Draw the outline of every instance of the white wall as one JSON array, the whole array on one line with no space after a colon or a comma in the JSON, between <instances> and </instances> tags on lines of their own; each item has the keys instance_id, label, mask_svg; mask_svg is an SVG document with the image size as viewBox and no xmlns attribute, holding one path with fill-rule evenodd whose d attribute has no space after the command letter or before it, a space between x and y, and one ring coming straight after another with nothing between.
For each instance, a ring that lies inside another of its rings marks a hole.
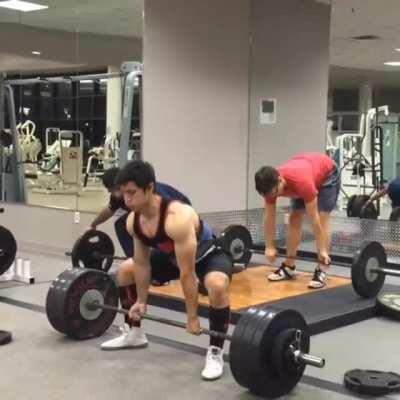
<instances>
[{"instance_id":1,"label":"white wall","mask_svg":"<svg viewBox=\"0 0 400 400\"><path fill-rule=\"evenodd\" d=\"M262 165L278 165L297 152L308 151L324 151L326 125L328 86L330 7L310 0L252 0L251 31L252 36L251 75L249 190L249 208L261 206L261 200L254 188L254 173ZM261 125L259 121L260 98L277 98L277 124Z\"/></svg>"},{"instance_id":2,"label":"white wall","mask_svg":"<svg viewBox=\"0 0 400 400\"><path fill-rule=\"evenodd\" d=\"M0 203L0 207L4 207L5 212L0 215L0 225L4 226L11 230L16 239L19 249L26 250L38 250L62 254L66 251L71 250L74 243L81 234L88 229L95 216L93 213L80 213L80 223L74 224L74 210L63 210L39 207ZM101 225L100 229L110 235L113 240L117 254L123 254L119 246L117 237L114 232L114 219L110 219L107 223Z\"/></svg>"},{"instance_id":3,"label":"white wall","mask_svg":"<svg viewBox=\"0 0 400 400\"><path fill-rule=\"evenodd\" d=\"M248 70L249 4L248 0L145 0L145 22L143 52L144 67L143 140L144 158L154 164L159 179L180 188L189 195L199 212L242 209L246 206L248 108Z\"/></svg>"}]
</instances>

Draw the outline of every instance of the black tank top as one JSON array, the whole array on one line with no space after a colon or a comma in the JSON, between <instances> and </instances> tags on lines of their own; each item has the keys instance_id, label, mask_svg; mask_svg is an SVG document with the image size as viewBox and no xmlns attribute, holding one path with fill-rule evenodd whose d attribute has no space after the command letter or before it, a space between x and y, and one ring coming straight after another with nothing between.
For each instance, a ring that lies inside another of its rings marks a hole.
<instances>
[{"instance_id":1,"label":"black tank top","mask_svg":"<svg viewBox=\"0 0 400 400\"><path fill-rule=\"evenodd\" d=\"M149 247L157 248L166 253L174 253L174 243L172 239L166 235L164 224L165 225L166 212L170 203L175 200L168 199L161 196L160 215L158 225L155 236L151 238L147 237L143 232L140 223L140 213L135 213L134 218L134 224L133 228L136 235L141 241L145 245Z\"/></svg>"},{"instance_id":2,"label":"black tank top","mask_svg":"<svg viewBox=\"0 0 400 400\"><path fill-rule=\"evenodd\" d=\"M140 213L136 212L134 216L133 228L134 232L139 239L144 245L148 247L157 248L161 251L168 254L173 254L175 249L174 246L174 241L166 234L165 229L165 222L167 210L170 203L177 200L161 197L160 214L158 225L156 232L154 236L150 238L143 233L140 223ZM199 240L203 231L203 222L200 218L200 225L198 234L196 235Z\"/></svg>"}]
</instances>

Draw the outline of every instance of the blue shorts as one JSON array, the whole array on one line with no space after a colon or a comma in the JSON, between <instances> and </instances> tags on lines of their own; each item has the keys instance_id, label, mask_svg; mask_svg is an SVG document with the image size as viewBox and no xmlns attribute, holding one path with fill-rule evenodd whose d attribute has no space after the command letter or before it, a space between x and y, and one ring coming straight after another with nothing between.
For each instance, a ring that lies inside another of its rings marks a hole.
<instances>
[{"instance_id":1,"label":"blue shorts","mask_svg":"<svg viewBox=\"0 0 400 400\"><path fill-rule=\"evenodd\" d=\"M339 171L336 165L335 165L333 170L328 176L325 180L319 191L318 198L318 210L321 212L327 212L329 213L335 208L339 193L340 189L340 178ZM292 210L305 210L305 204L303 199L296 198L291 200L291 206Z\"/></svg>"},{"instance_id":2,"label":"blue shorts","mask_svg":"<svg viewBox=\"0 0 400 400\"><path fill-rule=\"evenodd\" d=\"M390 199L392 203L392 208L399 207L400 205L400 178L396 178L391 181L388 186L387 190L388 196Z\"/></svg>"}]
</instances>

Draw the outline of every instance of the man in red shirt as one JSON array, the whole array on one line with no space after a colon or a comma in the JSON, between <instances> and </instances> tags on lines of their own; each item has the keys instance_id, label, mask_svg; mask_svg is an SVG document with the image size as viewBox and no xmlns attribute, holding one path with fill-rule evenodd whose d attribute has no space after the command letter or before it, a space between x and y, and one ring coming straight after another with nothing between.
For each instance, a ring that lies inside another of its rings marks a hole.
<instances>
[{"instance_id":1,"label":"man in red shirt","mask_svg":"<svg viewBox=\"0 0 400 400\"><path fill-rule=\"evenodd\" d=\"M314 153L305 153L296 155L278 168L267 166L262 167L255 173L255 184L257 192L265 198L265 208L264 221L266 245L265 250L265 256L270 263L274 263L277 253L274 243L275 227L276 199L280 196L291 198L291 204L292 210L290 214L288 234L286 241L287 251L287 257L280 267L273 273L268 276L268 280L275 281L295 278L295 264L294 260L301 238L301 230L304 210L309 218L315 237L319 261L309 285L310 288L320 288L326 285L327 272L330 262L329 252L330 242L330 229L329 225L330 213L335 207L340 188L340 182L338 170L333 160L324 154Z\"/></svg>"}]
</instances>

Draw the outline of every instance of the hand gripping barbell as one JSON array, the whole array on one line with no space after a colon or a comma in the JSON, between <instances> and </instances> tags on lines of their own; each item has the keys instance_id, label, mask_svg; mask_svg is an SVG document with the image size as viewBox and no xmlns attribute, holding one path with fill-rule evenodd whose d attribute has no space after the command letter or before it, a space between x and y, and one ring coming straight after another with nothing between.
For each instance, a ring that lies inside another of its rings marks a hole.
<instances>
[{"instance_id":1,"label":"hand gripping barbell","mask_svg":"<svg viewBox=\"0 0 400 400\"><path fill-rule=\"evenodd\" d=\"M309 354L310 342L309 329L302 315L296 310L269 308L251 308L242 315L237 324L232 335L225 334L206 329L201 329L202 334L219 337L231 341L229 360L232 373L235 380L255 394L271 398L282 396L290 392L302 377L306 365L323 367L325 363L324 359ZM118 308L118 289L112 278L102 271L87 269L73 269L64 271L53 282L48 292L46 302L46 310L49 321L57 331L79 340L100 336L110 327L117 313L125 314L130 311ZM184 323L154 316L146 313L142 318L182 328L187 328Z\"/></svg>"}]
</instances>

